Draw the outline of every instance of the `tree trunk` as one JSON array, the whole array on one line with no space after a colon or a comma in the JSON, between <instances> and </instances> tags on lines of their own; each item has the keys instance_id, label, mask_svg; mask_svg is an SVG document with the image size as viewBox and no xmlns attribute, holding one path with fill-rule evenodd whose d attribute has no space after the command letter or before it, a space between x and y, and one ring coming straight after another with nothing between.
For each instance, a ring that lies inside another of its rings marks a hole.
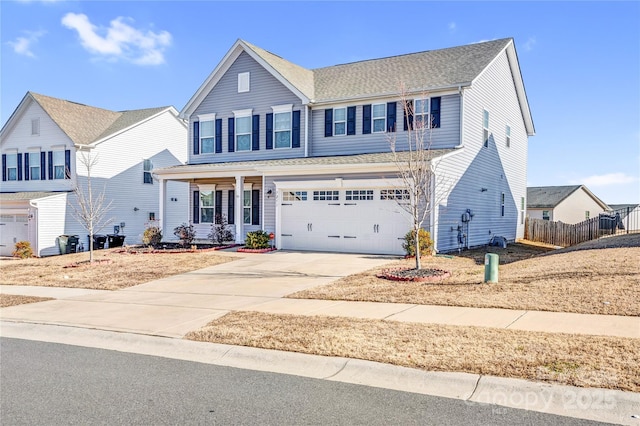
<instances>
[{"instance_id":1,"label":"tree trunk","mask_svg":"<svg viewBox=\"0 0 640 426\"><path fill-rule=\"evenodd\" d=\"M414 227L415 237L415 249L416 269L419 270L421 269L421 258L420 247L419 232L420 228L419 226L415 228Z\"/></svg>"}]
</instances>

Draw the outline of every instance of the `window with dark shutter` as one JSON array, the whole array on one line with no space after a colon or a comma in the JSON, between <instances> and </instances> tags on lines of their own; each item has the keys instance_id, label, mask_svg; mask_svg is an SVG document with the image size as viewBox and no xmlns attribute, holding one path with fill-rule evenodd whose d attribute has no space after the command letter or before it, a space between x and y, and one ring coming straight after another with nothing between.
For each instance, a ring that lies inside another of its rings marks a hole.
<instances>
[{"instance_id":1,"label":"window with dark shutter","mask_svg":"<svg viewBox=\"0 0 640 426\"><path fill-rule=\"evenodd\" d=\"M2 154L2 180L5 181L7 180L7 161L6 154Z\"/></svg>"},{"instance_id":2,"label":"window with dark shutter","mask_svg":"<svg viewBox=\"0 0 640 426\"><path fill-rule=\"evenodd\" d=\"M65 150L65 179L70 179L71 177L71 151L69 150Z\"/></svg>"},{"instance_id":3,"label":"window with dark shutter","mask_svg":"<svg viewBox=\"0 0 640 426\"><path fill-rule=\"evenodd\" d=\"M355 127L356 115L356 106L352 106L347 108L347 135L355 135L356 133Z\"/></svg>"},{"instance_id":4,"label":"window with dark shutter","mask_svg":"<svg viewBox=\"0 0 640 426\"><path fill-rule=\"evenodd\" d=\"M18 181L21 181L22 179L23 164L22 153L18 153L17 156L17 173Z\"/></svg>"},{"instance_id":5,"label":"window with dark shutter","mask_svg":"<svg viewBox=\"0 0 640 426\"><path fill-rule=\"evenodd\" d=\"M235 126L234 117L229 117L228 120L228 152L234 152L235 150Z\"/></svg>"},{"instance_id":6,"label":"window with dark shutter","mask_svg":"<svg viewBox=\"0 0 640 426\"><path fill-rule=\"evenodd\" d=\"M234 210L235 202L235 190L229 190L228 193L228 210L227 215L228 223L229 225L233 225L235 221L235 208Z\"/></svg>"},{"instance_id":7,"label":"window with dark shutter","mask_svg":"<svg viewBox=\"0 0 640 426\"><path fill-rule=\"evenodd\" d=\"M273 149L273 113L267 113L266 116L266 149Z\"/></svg>"},{"instance_id":8,"label":"window with dark shutter","mask_svg":"<svg viewBox=\"0 0 640 426\"><path fill-rule=\"evenodd\" d=\"M252 118L252 151L256 151L260 149L259 144L259 115L253 115Z\"/></svg>"},{"instance_id":9,"label":"window with dark shutter","mask_svg":"<svg viewBox=\"0 0 640 426\"><path fill-rule=\"evenodd\" d=\"M215 193L215 200L214 204L215 212L214 220L216 224L220 224L221 223L222 213L222 191L220 190L216 190Z\"/></svg>"},{"instance_id":10,"label":"window with dark shutter","mask_svg":"<svg viewBox=\"0 0 640 426\"><path fill-rule=\"evenodd\" d=\"M431 122L432 128L439 128L440 126L440 113L441 97L433 97L435 98L431 98Z\"/></svg>"},{"instance_id":11,"label":"window with dark shutter","mask_svg":"<svg viewBox=\"0 0 640 426\"><path fill-rule=\"evenodd\" d=\"M365 134L370 134L371 132L371 105L369 104L367 105L363 105L363 116L362 123L363 129L362 133Z\"/></svg>"},{"instance_id":12,"label":"window with dark shutter","mask_svg":"<svg viewBox=\"0 0 640 426\"><path fill-rule=\"evenodd\" d=\"M54 175L53 170L54 170L53 163L53 153L54 152L50 151L48 153L48 178L49 180L53 180L54 179Z\"/></svg>"},{"instance_id":13,"label":"window with dark shutter","mask_svg":"<svg viewBox=\"0 0 640 426\"><path fill-rule=\"evenodd\" d=\"M199 133L199 122L195 121L197 122L193 122L193 154L198 156L199 152L199 138L200 140Z\"/></svg>"},{"instance_id":14,"label":"window with dark shutter","mask_svg":"<svg viewBox=\"0 0 640 426\"><path fill-rule=\"evenodd\" d=\"M413 101L409 100L405 102L404 113L404 129L405 131L410 130L413 128Z\"/></svg>"},{"instance_id":15,"label":"window with dark shutter","mask_svg":"<svg viewBox=\"0 0 640 426\"><path fill-rule=\"evenodd\" d=\"M300 148L300 111L292 111L292 148Z\"/></svg>"},{"instance_id":16,"label":"window with dark shutter","mask_svg":"<svg viewBox=\"0 0 640 426\"><path fill-rule=\"evenodd\" d=\"M222 119L216 119L215 124L215 153L222 153Z\"/></svg>"},{"instance_id":17,"label":"window with dark shutter","mask_svg":"<svg viewBox=\"0 0 640 426\"><path fill-rule=\"evenodd\" d=\"M325 109L325 128L324 135L325 137L329 137L333 136L333 109Z\"/></svg>"},{"instance_id":18,"label":"window with dark shutter","mask_svg":"<svg viewBox=\"0 0 640 426\"><path fill-rule=\"evenodd\" d=\"M397 102L390 102L388 103L387 104L387 132L395 132L396 128L396 114Z\"/></svg>"},{"instance_id":19,"label":"window with dark shutter","mask_svg":"<svg viewBox=\"0 0 640 426\"><path fill-rule=\"evenodd\" d=\"M45 153L44 151L40 153L40 169L41 177L40 175L41 180L45 180L46 178L46 151Z\"/></svg>"},{"instance_id":20,"label":"window with dark shutter","mask_svg":"<svg viewBox=\"0 0 640 426\"><path fill-rule=\"evenodd\" d=\"M29 181L30 179L30 167L29 163L30 155L29 153L26 153L24 157L24 170L25 168L24 177L25 181Z\"/></svg>"},{"instance_id":21,"label":"window with dark shutter","mask_svg":"<svg viewBox=\"0 0 640 426\"><path fill-rule=\"evenodd\" d=\"M259 225L260 223L259 213L260 209L260 191L258 190L252 190L252 220L251 224L254 225Z\"/></svg>"},{"instance_id":22,"label":"window with dark shutter","mask_svg":"<svg viewBox=\"0 0 640 426\"><path fill-rule=\"evenodd\" d=\"M198 224L200 221L200 208L199 204L200 196L200 191L193 191L193 211L192 220L194 224Z\"/></svg>"}]
</instances>

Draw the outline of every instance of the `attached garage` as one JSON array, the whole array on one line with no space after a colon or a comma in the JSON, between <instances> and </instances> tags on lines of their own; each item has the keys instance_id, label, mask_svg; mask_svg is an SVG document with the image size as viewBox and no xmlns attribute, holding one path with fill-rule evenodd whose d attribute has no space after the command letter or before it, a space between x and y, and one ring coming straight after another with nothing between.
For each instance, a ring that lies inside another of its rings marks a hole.
<instances>
[{"instance_id":1,"label":"attached garage","mask_svg":"<svg viewBox=\"0 0 640 426\"><path fill-rule=\"evenodd\" d=\"M0 214L0 256L11 256L14 250L16 242L23 241L28 241L29 235L29 231L28 214Z\"/></svg>"},{"instance_id":2,"label":"attached garage","mask_svg":"<svg viewBox=\"0 0 640 426\"><path fill-rule=\"evenodd\" d=\"M398 203L408 199L407 191L390 188L354 187L337 189L335 187L320 189L315 188L285 189L279 191L278 203L280 222L280 245L281 249L329 251L365 253L403 254L402 241L411 226L410 216Z\"/></svg>"}]
</instances>

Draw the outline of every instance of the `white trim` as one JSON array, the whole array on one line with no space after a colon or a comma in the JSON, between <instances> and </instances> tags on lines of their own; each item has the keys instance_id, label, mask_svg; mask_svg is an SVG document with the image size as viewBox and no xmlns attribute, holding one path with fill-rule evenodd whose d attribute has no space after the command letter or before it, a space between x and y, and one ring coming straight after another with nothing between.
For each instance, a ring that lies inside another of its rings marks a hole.
<instances>
[{"instance_id":1,"label":"white trim","mask_svg":"<svg viewBox=\"0 0 640 426\"><path fill-rule=\"evenodd\" d=\"M371 133L386 133L387 127L387 103L375 103L371 104ZM382 118L378 117L379 118L375 118L374 113L374 106L384 105L384 113ZM376 131L375 128L375 120L380 120L383 119L384 121L383 131Z\"/></svg>"},{"instance_id":2,"label":"white trim","mask_svg":"<svg viewBox=\"0 0 640 426\"><path fill-rule=\"evenodd\" d=\"M214 191L215 193L216 185L217 184L196 184L196 185L199 189L199 191L204 192Z\"/></svg>"},{"instance_id":3,"label":"white trim","mask_svg":"<svg viewBox=\"0 0 640 426\"><path fill-rule=\"evenodd\" d=\"M383 189L390 188L394 188L402 186L402 180L398 178L393 178L387 179L383 178L377 179L347 179L337 178L335 179L300 181L274 181L277 191L290 190L340 189L356 189L367 188L365 189L379 188Z\"/></svg>"},{"instance_id":4,"label":"white trim","mask_svg":"<svg viewBox=\"0 0 640 426\"><path fill-rule=\"evenodd\" d=\"M347 134L347 124L348 108L349 107L346 106L342 107L335 107L333 108L332 117L332 136L346 136ZM335 127L336 123L344 123L344 133L340 134L335 133ZM344 110L344 120L341 120L337 121L336 118L336 110Z\"/></svg>"},{"instance_id":5,"label":"white trim","mask_svg":"<svg viewBox=\"0 0 640 426\"><path fill-rule=\"evenodd\" d=\"M216 113L210 113L208 114L201 114L195 117L201 122L202 121L215 121L216 115Z\"/></svg>"},{"instance_id":6,"label":"white trim","mask_svg":"<svg viewBox=\"0 0 640 426\"><path fill-rule=\"evenodd\" d=\"M293 104L282 104L284 105L279 105L271 106L271 108L274 114L279 113L281 113L292 112L293 108Z\"/></svg>"}]
</instances>

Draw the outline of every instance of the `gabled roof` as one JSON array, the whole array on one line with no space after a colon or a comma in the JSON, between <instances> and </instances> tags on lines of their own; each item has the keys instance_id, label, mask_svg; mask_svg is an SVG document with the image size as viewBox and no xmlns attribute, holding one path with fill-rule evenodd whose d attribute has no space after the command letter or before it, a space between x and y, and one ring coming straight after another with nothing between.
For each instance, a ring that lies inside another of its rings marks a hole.
<instances>
[{"instance_id":1,"label":"gabled roof","mask_svg":"<svg viewBox=\"0 0 640 426\"><path fill-rule=\"evenodd\" d=\"M66 192L14 192L10 193L0 193L0 201L6 201L4 202L15 201L30 201L36 199L44 198L49 196L62 194Z\"/></svg>"},{"instance_id":2,"label":"gabled roof","mask_svg":"<svg viewBox=\"0 0 640 426\"><path fill-rule=\"evenodd\" d=\"M113 111L90 106L70 101L43 95L32 92L28 92L0 132L0 136L19 115L19 111L26 107L29 101L35 101L69 138L77 146L87 146L97 143L120 132L149 119L158 114L168 109L177 117L177 111L172 106L126 111Z\"/></svg>"},{"instance_id":3,"label":"gabled roof","mask_svg":"<svg viewBox=\"0 0 640 426\"><path fill-rule=\"evenodd\" d=\"M354 100L361 100L400 94L402 84L406 93L416 93L470 86L502 51L506 50L528 134L532 136L535 132L512 38L505 38L496 40L454 47L336 65L310 70L290 62L275 54L240 39L235 43L185 106L180 115L189 117L241 53L246 52L276 78L300 98L303 104L318 104Z\"/></svg>"},{"instance_id":4,"label":"gabled roof","mask_svg":"<svg viewBox=\"0 0 640 426\"><path fill-rule=\"evenodd\" d=\"M609 207L613 210L627 210L625 209L633 210L639 206L640 206L640 204L636 204L638 203L634 204L609 204Z\"/></svg>"},{"instance_id":5,"label":"gabled roof","mask_svg":"<svg viewBox=\"0 0 640 426\"><path fill-rule=\"evenodd\" d=\"M557 186L535 187L527 187L527 208L554 208L573 193L580 189L584 190L589 196L605 210L609 209L606 203L605 203L596 196L584 185L573 185L569 186Z\"/></svg>"}]
</instances>

